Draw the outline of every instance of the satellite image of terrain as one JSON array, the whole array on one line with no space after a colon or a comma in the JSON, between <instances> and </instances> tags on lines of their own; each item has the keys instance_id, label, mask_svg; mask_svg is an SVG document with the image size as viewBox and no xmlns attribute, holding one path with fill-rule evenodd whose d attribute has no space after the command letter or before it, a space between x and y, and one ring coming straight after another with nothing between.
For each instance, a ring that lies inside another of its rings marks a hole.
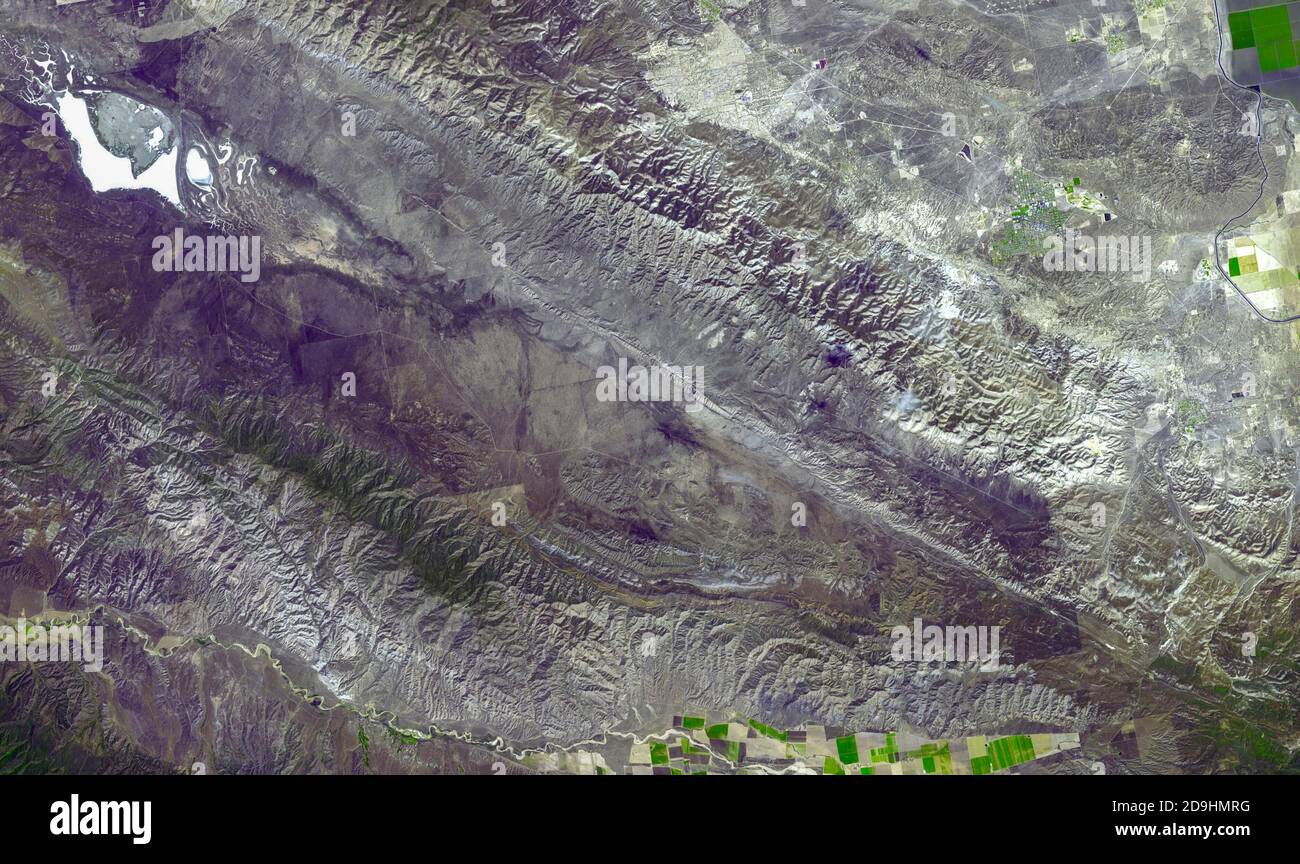
<instances>
[{"instance_id":1,"label":"satellite image of terrain","mask_svg":"<svg viewBox=\"0 0 1300 864\"><path fill-rule=\"evenodd\" d=\"M534 774L1179 775L1300 773L1300 4L1260 0L9 0L0 11L0 774Z\"/></svg>"}]
</instances>

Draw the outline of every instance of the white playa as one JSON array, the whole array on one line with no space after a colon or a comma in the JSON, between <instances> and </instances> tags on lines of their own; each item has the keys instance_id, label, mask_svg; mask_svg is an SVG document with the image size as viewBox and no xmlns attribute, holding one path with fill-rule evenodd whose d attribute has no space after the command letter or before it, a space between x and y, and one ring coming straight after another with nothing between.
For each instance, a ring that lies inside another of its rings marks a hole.
<instances>
[{"instance_id":1,"label":"white playa","mask_svg":"<svg viewBox=\"0 0 1300 864\"><path fill-rule=\"evenodd\" d=\"M187 178L194 185L206 188L211 186L213 182L213 175L208 162L198 148L191 147L188 151L186 156L185 167Z\"/></svg>"},{"instance_id":2,"label":"white playa","mask_svg":"<svg viewBox=\"0 0 1300 864\"><path fill-rule=\"evenodd\" d=\"M178 208L181 208L177 179L178 146L174 146L138 177L133 176L132 165L130 158L116 156L105 148L94 132L85 100L68 92L60 93L57 100L58 114L78 147L79 165L96 193L117 189L151 189Z\"/></svg>"}]
</instances>

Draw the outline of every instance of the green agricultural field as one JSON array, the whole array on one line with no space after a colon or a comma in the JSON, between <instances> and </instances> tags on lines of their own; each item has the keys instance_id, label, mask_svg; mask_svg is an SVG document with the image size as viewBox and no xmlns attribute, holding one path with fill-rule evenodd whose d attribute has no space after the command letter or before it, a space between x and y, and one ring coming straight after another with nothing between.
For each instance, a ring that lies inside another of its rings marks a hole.
<instances>
[{"instance_id":1,"label":"green agricultural field","mask_svg":"<svg viewBox=\"0 0 1300 864\"><path fill-rule=\"evenodd\" d=\"M1255 48L1258 53L1260 69L1265 72L1270 72L1293 68L1300 64L1297 58L1299 54L1290 23L1287 3L1231 13L1228 18L1232 49L1237 50Z\"/></svg>"},{"instance_id":2,"label":"green agricultural field","mask_svg":"<svg viewBox=\"0 0 1300 864\"><path fill-rule=\"evenodd\" d=\"M856 764L859 760L857 744L854 736L848 735L836 739L836 743L840 761L846 765Z\"/></svg>"}]
</instances>

